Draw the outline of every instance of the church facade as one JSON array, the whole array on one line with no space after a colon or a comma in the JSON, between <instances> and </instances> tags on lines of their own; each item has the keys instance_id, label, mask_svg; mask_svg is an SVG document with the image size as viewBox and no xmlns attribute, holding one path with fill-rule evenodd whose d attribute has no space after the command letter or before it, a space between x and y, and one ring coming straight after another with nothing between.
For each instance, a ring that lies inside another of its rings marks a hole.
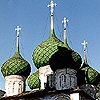
<instances>
[{"instance_id":1,"label":"church facade","mask_svg":"<svg viewBox=\"0 0 100 100\"><path fill-rule=\"evenodd\" d=\"M75 51L71 49L67 42L67 38L66 34L67 30L67 25L68 21L65 17L63 21L64 29L64 42L59 39L58 39L55 33L54 24L54 10L56 6L56 2L55 4L53 0L51 0L50 4L47 6L51 8L50 9L51 15L50 13L51 22L50 35L47 40L46 40L36 47L32 55L32 58L35 65L37 69L38 70L31 75L29 75L31 70L30 64L21 56L19 48L19 34L21 30L21 29L18 25L15 30L17 34L16 39L16 50L15 54L2 65L1 71L5 79L5 94L1 100L96 100L96 99L97 87L100 89L100 73L91 67L89 65L87 61L86 52L87 43L85 40L82 44L84 47L84 61L82 65L82 60L80 55ZM31 91L25 91L25 84L26 78L28 81L28 86L30 87ZM100 98L97 99L98 100L100 100Z\"/></svg>"}]
</instances>

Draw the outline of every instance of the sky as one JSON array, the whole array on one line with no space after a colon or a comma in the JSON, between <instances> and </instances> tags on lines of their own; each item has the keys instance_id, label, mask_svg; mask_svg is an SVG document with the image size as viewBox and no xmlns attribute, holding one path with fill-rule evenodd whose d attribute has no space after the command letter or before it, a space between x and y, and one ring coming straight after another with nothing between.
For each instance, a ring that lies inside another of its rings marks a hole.
<instances>
[{"instance_id":1,"label":"sky","mask_svg":"<svg viewBox=\"0 0 100 100\"><path fill-rule=\"evenodd\" d=\"M0 89L4 90L4 85L5 81L3 76L1 72L1 68L2 64L10 58L15 53L16 49L16 36L15 29L18 24L22 29L20 33L20 51L22 56L30 63L31 67L31 73L36 71L36 68L32 60L32 55L34 50L38 45L49 37L50 33L50 10L47 6L50 2L50 0L0 0ZM55 32L58 38L63 41L63 28L62 21L64 17L67 17L69 21L68 24L67 40L70 47L81 55L81 56L83 60L83 47L81 44L85 39L88 43L87 50L87 56L88 64L99 72L100 72L100 22L100 0L54 0L57 5L55 9L54 22ZM29 90L28 86L27 86L26 90Z\"/></svg>"}]
</instances>

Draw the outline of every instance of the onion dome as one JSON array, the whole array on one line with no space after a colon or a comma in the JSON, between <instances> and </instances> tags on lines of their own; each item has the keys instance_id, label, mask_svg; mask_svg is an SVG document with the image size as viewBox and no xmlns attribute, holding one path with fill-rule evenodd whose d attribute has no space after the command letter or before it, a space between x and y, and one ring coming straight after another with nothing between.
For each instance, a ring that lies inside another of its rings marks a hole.
<instances>
[{"instance_id":1,"label":"onion dome","mask_svg":"<svg viewBox=\"0 0 100 100\"><path fill-rule=\"evenodd\" d=\"M27 77L30 73L31 69L29 63L25 60L23 59L21 55L17 52L13 55L15 56L13 56L2 65L1 70L2 73L5 78L5 76L14 75L19 75Z\"/></svg>"},{"instance_id":2,"label":"onion dome","mask_svg":"<svg viewBox=\"0 0 100 100\"><path fill-rule=\"evenodd\" d=\"M80 68L82 61L81 56L76 52L69 47L67 43L67 36L66 35L68 23L69 20L68 19L67 20L65 16L63 21L64 27L64 44L66 48L72 51L72 55L71 53L72 57L73 61L74 59L75 65L74 66L78 67L75 69Z\"/></svg>"},{"instance_id":3,"label":"onion dome","mask_svg":"<svg viewBox=\"0 0 100 100\"><path fill-rule=\"evenodd\" d=\"M33 53L33 60L36 67L39 68L43 66L45 66L49 64L51 65L51 68L54 72L57 69L66 68L64 67L69 67L73 68L74 66L74 69L79 69L81 65L82 62L81 59L80 55L72 50L68 45L66 41L66 35L65 37L66 28L65 19L64 22L64 37L65 35L64 39L64 43L57 38L54 31L54 16L53 14L54 8L56 4L54 4L53 0L51 0L50 6L49 4L48 7L51 7L51 33L49 38L38 46L36 48Z\"/></svg>"},{"instance_id":4,"label":"onion dome","mask_svg":"<svg viewBox=\"0 0 100 100\"><path fill-rule=\"evenodd\" d=\"M85 83L87 84L91 84L95 85L99 83L100 81L100 76L99 72L98 72L93 68L88 65L86 57L86 51L87 43L84 39L84 43L82 43L84 46L84 62L81 68L82 71L83 69L85 76Z\"/></svg>"},{"instance_id":5,"label":"onion dome","mask_svg":"<svg viewBox=\"0 0 100 100\"><path fill-rule=\"evenodd\" d=\"M54 29L54 17L53 12L55 5L53 1L51 0L51 4L47 6L49 7L50 5L51 9L51 33L48 39L39 45L38 45L34 51L32 57L33 55L33 61L36 67L39 68L43 66L49 65L49 60L53 54L56 54L54 53L58 51L58 46L63 46L63 42L58 39L55 34Z\"/></svg>"},{"instance_id":6,"label":"onion dome","mask_svg":"<svg viewBox=\"0 0 100 100\"><path fill-rule=\"evenodd\" d=\"M36 67L39 68L43 66L49 65L49 61L51 57L54 53L58 51L58 46L63 46L63 42L62 42L55 36L54 31L52 31L50 37L45 41L37 47L36 48L34 51L33 56L33 60Z\"/></svg>"},{"instance_id":7,"label":"onion dome","mask_svg":"<svg viewBox=\"0 0 100 100\"><path fill-rule=\"evenodd\" d=\"M68 20L67 21L65 17L63 22L64 24L64 46L63 47L59 46L58 45L58 50L55 54L54 53L50 59L50 64L52 69L53 66L53 70L65 68L68 67L66 68L71 68L77 70L80 68L82 62L81 57L78 53L71 49L67 43L66 34L66 29L67 31L66 27L66 23Z\"/></svg>"},{"instance_id":8,"label":"onion dome","mask_svg":"<svg viewBox=\"0 0 100 100\"><path fill-rule=\"evenodd\" d=\"M6 76L13 75L19 75L27 77L30 73L31 69L30 64L25 60L24 59L21 55L19 49L19 32L21 29L21 27L20 29L18 25L16 29L17 33L17 38L16 47L17 49L14 55L3 64L1 68L1 71L4 77Z\"/></svg>"},{"instance_id":9,"label":"onion dome","mask_svg":"<svg viewBox=\"0 0 100 100\"><path fill-rule=\"evenodd\" d=\"M29 76L27 81L28 83L29 88L30 86L30 89L33 89L40 88L40 84L39 75L39 71L36 71L36 72Z\"/></svg>"}]
</instances>

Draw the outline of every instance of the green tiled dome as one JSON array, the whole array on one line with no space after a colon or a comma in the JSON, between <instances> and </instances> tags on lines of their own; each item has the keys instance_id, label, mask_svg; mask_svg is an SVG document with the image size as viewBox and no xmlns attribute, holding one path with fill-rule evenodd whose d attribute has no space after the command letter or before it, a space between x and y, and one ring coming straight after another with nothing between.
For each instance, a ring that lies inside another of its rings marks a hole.
<instances>
[{"instance_id":1,"label":"green tiled dome","mask_svg":"<svg viewBox=\"0 0 100 100\"><path fill-rule=\"evenodd\" d=\"M33 53L33 60L36 67L39 68L43 66L45 66L49 64L49 60L54 53L58 51L58 48L56 47L61 46L63 47L64 46L62 41L61 41L55 36L54 31L55 30L51 31L52 32L49 38L38 46L36 48Z\"/></svg>"},{"instance_id":2,"label":"green tiled dome","mask_svg":"<svg viewBox=\"0 0 100 100\"><path fill-rule=\"evenodd\" d=\"M96 70L91 67L86 63L84 63L81 69L82 70L84 71L85 75L85 83L90 84L94 84L94 85L98 84L99 81L100 83L100 75Z\"/></svg>"},{"instance_id":3,"label":"green tiled dome","mask_svg":"<svg viewBox=\"0 0 100 100\"><path fill-rule=\"evenodd\" d=\"M55 70L59 68L71 67L69 66L74 67L74 69L76 69L80 68L82 60L81 62L81 58L78 53L77 53L70 49L70 48L66 42L66 44L59 40L56 36L54 32L54 17L55 16L51 15L51 33L49 38L38 46L36 48L33 53L32 58L33 56L33 61L35 65L38 69L43 66L50 65L51 65L52 70ZM56 62L57 64L56 58L58 58L58 61L61 56L63 58L59 60L62 62L60 62L60 66L58 65L53 67L52 64L55 64L52 62ZM63 61L66 65L63 66ZM68 58L68 57L70 57L70 61ZM71 62L72 60L73 64ZM67 56L67 60L66 59ZM67 62L69 63L66 63ZM76 67L78 68L75 68Z\"/></svg>"},{"instance_id":4,"label":"green tiled dome","mask_svg":"<svg viewBox=\"0 0 100 100\"><path fill-rule=\"evenodd\" d=\"M31 88L29 89L33 89L40 88L40 84L39 75L39 71L36 71L36 72L29 76L27 82L28 80L28 86Z\"/></svg>"},{"instance_id":5,"label":"green tiled dome","mask_svg":"<svg viewBox=\"0 0 100 100\"><path fill-rule=\"evenodd\" d=\"M23 59L19 52L17 52L13 55L15 56L13 56L2 65L1 70L2 73L5 78L5 76L14 75L19 75L27 77L30 73L31 69L30 65L27 61Z\"/></svg>"},{"instance_id":6,"label":"green tiled dome","mask_svg":"<svg viewBox=\"0 0 100 100\"><path fill-rule=\"evenodd\" d=\"M55 57L53 60L54 62L56 61L57 63L56 58L61 57L59 58L64 57L65 59L63 60L63 58L61 59L64 61L60 61L62 62L60 64L61 66L56 65L55 67L55 64L53 68L53 66L51 66L52 70L56 70L57 68L61 68L67 66L65 67L69 67L71 66L68 66L68 64L72 66L71 67L75 67L74 69L76 69L80 68L82 60L81 62L81 58L79 54L70 49L70 48L67 43L67 45L66 45L55 36L54 31L53 32L52 30L53 34L51 34L49 38L38 46L34 51L33 56L33 60L36 67L39 68L43 66L45 66L49 64L50 64L50 58L51 60L54 55ZM69 55L71 59L70 60L69 62L69 59L67 61L66 57L68 58ZM63 62L65 62L65 63L68 62L66 65L63 65ZM63 48L65 50L60 50L59 48ZM68 54L67 53L71 52L72 53ZM56 57L55 55L56 53L57 55ZM71 64L69 64L70 61ZM73 60L73 65L72 63ZM68 50L69 52L67 52ZM67 51L66 50L67 48ZM66 56L65 54L66 53Z\"/></svg>"}]
</instances>

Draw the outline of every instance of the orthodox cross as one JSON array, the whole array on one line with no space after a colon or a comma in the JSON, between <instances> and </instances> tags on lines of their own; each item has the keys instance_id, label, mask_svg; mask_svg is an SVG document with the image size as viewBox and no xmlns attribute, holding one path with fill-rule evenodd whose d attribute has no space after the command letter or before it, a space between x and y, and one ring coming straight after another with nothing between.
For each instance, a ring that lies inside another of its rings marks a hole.
<instances>
[{"instance_id":1,"label":"orthodox cross","mask_svg":"<svg viewBox=\"0 0 100 100\"><path fill-rule=\"evenodd\" d=\"M67 44L67 36L66 36L67 24L69 20L68 19L67 20L65 16L64 19L62 22L64 25L64 44Z\"/></svg>"},{"instance_id":2,"label":"orthodox cross","mask_svg":"<svg viewBox=\"0 0 100 100\"><path fill-rule=\"evenodd\" d=\"M84 62L87 63L86 54L86 49L88 42L87 43L84 39L84 42L82 44L84 47Z\"/></svg>"},{"instance_id":3,"label":"orthodox cross","mask_svg":"<svg viewBox=\"0 0 100 100\"><path fill-rule=\"evenodd\" d=\"M63 18L65 19L61 22L64 24L64 30L66 30L68 21L70 20L66 19L66 17Z\"/></svg>"},{"instance_id":4,"label":"orthodox cross","mask_svg":"<svg viewBox=\"0 0 100 100\"><path fill-rule=\"evenodd\" d=\"M51 0L50 5L49 3L48 7L51 7L51 15L53 15L54 9L57 4L53 2L55 1Z\"/></svg>"},{"instance_id":5,"label":"orthodox cross","mask_svg":"<svg viewBox=\"0 0 100 100\"><path fill-rule=\"evenodd\" d=\"M21 29L18 25L16 29L15 27L16 34L17 33L16 46L17 52L19 52L19 34L21 30Z\"/></svg>"},{"instance_id":6,"label":"orthodox cross","mask_svg":"<svg viewBox=\"0 0 100 100\"><path fill-rule=\"evenodd\" d=\"M17 32L17 37L19 37L19 32L20 34L21 29L18 25L16 29L15 27L16 34Z\"/></svg>"},{"instance_id":7,"label":"orthodox cross","mask_svg":"<svg viewBox=\"0 0 100 100\"><path fill-rule=\"evenodd\" d=\"M84 40L85 41L81 44L84 46L84 51L86 51L86 48L88 43Z\"/></svg>"}]
</instances>

